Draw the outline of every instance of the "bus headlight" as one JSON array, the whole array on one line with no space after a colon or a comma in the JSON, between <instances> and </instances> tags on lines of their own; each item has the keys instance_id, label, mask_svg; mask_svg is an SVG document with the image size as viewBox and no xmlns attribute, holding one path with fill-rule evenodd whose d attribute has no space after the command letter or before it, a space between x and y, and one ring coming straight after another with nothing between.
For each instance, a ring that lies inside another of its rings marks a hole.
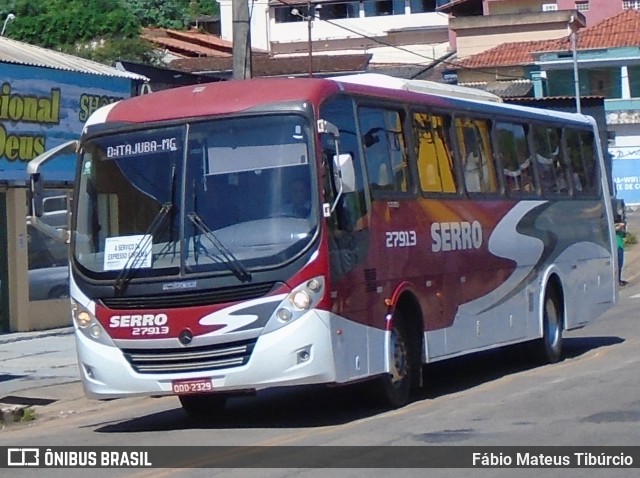
<instances>
[{"instance_id":1,"label":"bus headlight","mask_svg":"<svg viewBox=\"0 0 640 478\"><path fill-rule=\"evenodd\" d=\"M296 292L290 299L293 306L300 310L305 310L309 308L311 304L311 299L308 294L305 290L301 290Z\"/></svg>"},{"instance_id":2,"label":"bus headlight","mask_svg":"<svg viewBox=\"0 0 640 478\"><path fill-rule=\"evenodd\" d=\"M269 333L295 320L316 306L323 299L325 281L323 276L319 276L309 280L293 289L281 303L265 327L263 333Z\"/></svg>"},{"instance_id":3,"label":"bus headlight","mask_svg":"<svg viewBox=\"0 0 640 478\"><path fill-rule=\"evenodd\" d=\"M112 340L92 313L81 305L74 301L72 307L72 315L78 332L83 334L86 337L101 344L111 346L115 346Z\"/></svg>"},{"instance_id":4,"label":"bus headlight","mask_svg":"<svg viewBox=\"0 0 640 478\"><path fill-rule=\"evenodd\" d=\"M276 314L279 320L283 322L288 322L292 317L292 313L290 309L286 308L282 308L278 309Z\"/></svg>"},{"instance_id":5,"label":"bus headlight","mask_svg":"<svg viewBox=\"0 0 640 478\"><path fill-rule=\"evenodd\" d=\"M98 339L100 336L102 332L101 328L99 325L95 324L91 327L90 331L90 335L95 339Z\"/></svg>"},{"instance_id":6,"label":"bus headlight","mask_svg":"<svg viewBox=\"0 0 640 478\"><path fill-rule=\"evenodd\" d=\"M90 325L92 320L92 316L88 312L83 310L84 311L79 312L76 317L76 321L79 327L85 329L83 328L87 328Z\"/></svg>"}]
</instances>

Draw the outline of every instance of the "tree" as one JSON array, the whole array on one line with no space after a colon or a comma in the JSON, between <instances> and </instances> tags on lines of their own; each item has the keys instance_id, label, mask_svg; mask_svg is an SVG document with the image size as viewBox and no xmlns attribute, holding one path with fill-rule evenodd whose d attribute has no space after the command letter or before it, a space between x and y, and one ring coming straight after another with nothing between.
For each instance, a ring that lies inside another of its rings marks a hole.
<instances>
[{"instance_id":1,"label":"tree","mask_svg":"<svg viewBox=\"0 0 640 478\"><path fill-rule=\"evenodd\" d=\"M140 21L143 27L157 27L177 29L187 28L190 24L198 15L209 14L213 14L219 12L216 0L129 0L127 3L128 7Z\"/></svg>"},{"instance_id":2,"label":"tree","mask_svg":"<svg viewBox=\"0 0 640 478\"><path fill-rule=\"evenodd\" d=\"M138 36L140 31L140 22L130 11L123 7L121 0L49 0L45 2L34 2L30 0L14 0L13 7L16 18L13 23L11 33L12 38L47 48L63 49L78 43L106 37L134 38Z\"/></svg>"},{"instance_id":3,"label":"tree","mask_svg":"<svg viewBox=\"0 0 640 478\"><path fill-rule=\"evenodd\" d=\"M140 37L121 39L113 38L82 45L77 45L71 48L65 48L63 51L70 54L102 63L111 65L118 60L125 60L159 66L163 66L162 59L162 53L155 49L154 45Z\"/></svg>"},{"instance_id":4,"label":"tree","mask_svg":"<svg viewBox=\"0 0 640 478\"><path fill-rule=\"evenodd\" d=\"M128 8L139 20L143 27L157 27L177 29L188 27L190 19L188 7L184 1L176 0L131 0L128 2Z\"/></svg>"},{"instance_id":5,"label":"tree","mask_svg":"<svg viewBox=\"0 0 640 478\"><path fill-rule=\"evenodd\" d=\"M0 0L1 22L9 12L17 16L11 23L9 36L14 39L47 48L61 50L69 53L109 64L118 59L124 59L149 63L158 63L158 56L154 55L152 45L140 39L141 27L160 27L178 29L185 29L197 15L216 13L218 9L216 0L50 0L44 1L22 0Z\"/></svg>"}]
</instances>

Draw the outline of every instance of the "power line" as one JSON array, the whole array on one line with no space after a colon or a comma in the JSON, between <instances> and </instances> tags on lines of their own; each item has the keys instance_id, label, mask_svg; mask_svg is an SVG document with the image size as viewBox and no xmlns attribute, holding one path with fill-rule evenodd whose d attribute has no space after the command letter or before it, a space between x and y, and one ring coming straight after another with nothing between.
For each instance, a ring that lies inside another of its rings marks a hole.
<instances>
[{"instance_id":1,"label":"power line","mask_svg":"<svg viewBox=\"0 0 640 478\"><path fill-rule=\"evenodd\" d=\"M535 63L510 65L479 67L469 67L454 61L449 61L445 57L436 58L422 54L400 46L392 44L378 38L374 37L372 33L353 29L329 19L323 19L313 13L313 18L323 21L336 27L362 37L375 43L402 51L429 61L432 64L426 65L422 63L405 63L402 65L411 66L418 66L423 67L427 70L437 64L441 64L449 67L476 73L476 74L494 77L497 76L504 80L519 80L532 81L529 77L516 75L498 71L498 69L503 69L511 67L524 67L535 65ZM610 38L610 34L604 33L578 32L578 48L579 46L581 33L590 39L603 37ZM557 41L559 42L566 41L569 48L569 35L546 40L550 42ZM280 4L291 7L298 6L299 2L293 3L286 0L277 0ZM590 71L607 71L594 68L589 68ZM631 32L631 30L616 31L616 33L620 33ZM514 41L513 44L517 44L522 42ZM615 91L612 87L608 91Z\"/></svg>"},{"instance_id":2,"label":"power line","mask_svg":"<svg viewBox=\"0 0 640 478\"><path fill-rule=\"evenodd\" d=\"M487 75L494 75L494 73L485 71L479 68L467 67L460 65L456 63L424 55L403 47L389 43L374 37L371 33L364 33L345 26L328 19L323 19L314 14L313 18L323 21L336 27L360 36L375 43L402 51L426 60L432 63L435 62L457 68L475 72ZM518 76L504 74L506 75L499 75L505 78L515 80L529 80L529 78ZM286 6L293 7L297 6L299 3L291 3L285 0L278 0L278 2ZM405 63L405 65L420 66L424 66L431 67L431 65L425 65L421 63Z\"/></svg>"}]
</instances>

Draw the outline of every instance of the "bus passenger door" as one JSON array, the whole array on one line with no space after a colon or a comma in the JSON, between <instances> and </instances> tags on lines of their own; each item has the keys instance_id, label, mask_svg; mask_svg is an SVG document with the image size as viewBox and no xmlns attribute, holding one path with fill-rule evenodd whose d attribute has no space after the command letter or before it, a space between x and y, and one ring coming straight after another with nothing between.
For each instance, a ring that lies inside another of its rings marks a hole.
<instances>
[{"instance_id":1,"label":"bus passenger door","mask_svg":"<svg viewBox=\"0 0 640 478\"><path fill-rule=\"evenodd\" d=\"M324 133L320 135L322 155L323 197L324 211L335 205L335 209L327 218L329 257L333 316L332 320L333 352L336 365L336 378L338 382L352 380L372 373L370 351L374 333L364 326L371 325L372 316L367 307L367 293L365 286L365 272L363 265L369 252L369 218L359 145L357 139L353 102L348 97L338 97L326 101L321 108L320 117L337 128L339 135ZM355 192L343 192L339 195L340 187L335 176L335 166L333 158L337 154L350 154L355 176ZM381 366L377 365L373 368L378 371ZM336 328L341 328L341 333L337 333Z\"/></svg>"}]
</instances>

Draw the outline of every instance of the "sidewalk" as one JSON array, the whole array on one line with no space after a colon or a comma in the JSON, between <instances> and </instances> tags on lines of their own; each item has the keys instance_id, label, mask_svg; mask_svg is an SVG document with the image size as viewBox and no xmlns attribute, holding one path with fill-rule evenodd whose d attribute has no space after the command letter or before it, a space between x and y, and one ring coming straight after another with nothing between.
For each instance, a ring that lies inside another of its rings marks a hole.
<instances>
[{"instance_id":1,"label":"sidewalk","mask_svg":"<svg viewBox=\"0 0 640 478\"><path fill-rule=\"evenodd\" d=\"M0 335L0 420L7 422L19 419L24 408L35 405L44 405L68 398L63 385L74 383L79 384L79 375L73 330L72 326L66 328L24 333L13 333Z\"/></svg>"},{"instance_id":2,"label":"sidewalk","mask_svg":"<svg viewBox=\"0 0 640 478\"><path fill-rule=\"evenodd\" d=\"M74 413L68 408L96 407L97 402L86 399L80 382L75 345L75 340L72 327L51 330L23 333L0 334L0 421L8 422L17 419L26 407L35 406L39 415L43 412ZM622 277L628 282L627 289L640 282L640 243L630 246L625 252L625 258ZM628 231L635 234L640 241L640 209L628 211ZM48 406L57 402L59 406Z\"/></svg>"}]
</instances>

